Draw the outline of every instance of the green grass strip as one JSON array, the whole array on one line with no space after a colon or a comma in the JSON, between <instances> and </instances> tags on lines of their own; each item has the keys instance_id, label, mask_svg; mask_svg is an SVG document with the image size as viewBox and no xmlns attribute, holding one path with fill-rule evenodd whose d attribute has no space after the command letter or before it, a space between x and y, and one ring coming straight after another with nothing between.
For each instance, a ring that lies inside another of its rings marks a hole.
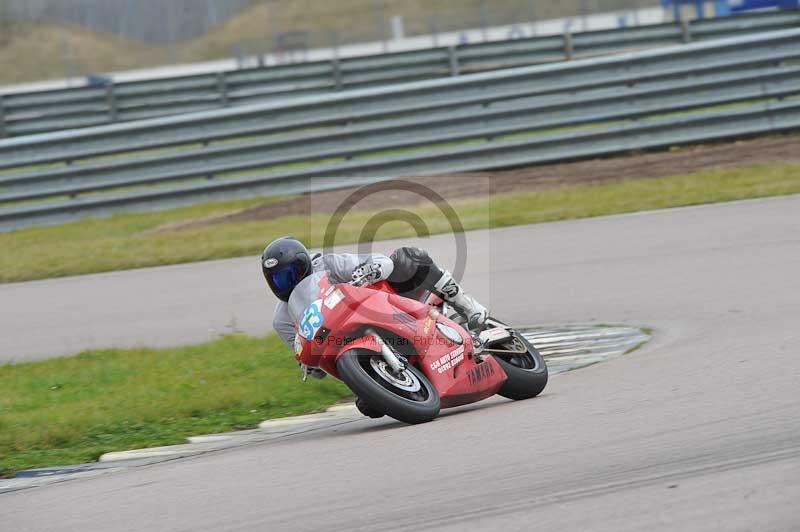
<instances>
[{"instance_id":1,"label":"green grass strip","mask_svg":"<svg viewBox=\"0 0 800 532\"><path fill-rule=\"evenodd\" d=\"M271 220L221 224L176 231L152 231L164 224L197 219L275 200L256 198L250 200L218 202L154 213L125 214L49 227L38 227L0 234L0 283L259 254L269 240L280 235L291 234L304 239L311 246L319 246L331 215L325 213L302 216L287 216ZM712 170L655 179L632 179L606 184L569 186L456 201L452 202L466 229L498 227L769 196L800 193L800 164L764 164ZM337 244L352 243L359 239L362 227L375 212L354 212L345 219L337 238ZM450 227L435 205L408 208L421 216L432 233L448 231ZM378 231L378 238L397 238L415 235L411 226L391 222Z\"/></svg>"},{"instance_id":2,"label":"green grass strip","mask_svg":"<svg viewBox=\"0 0 800 532\"><path fill-rule=\"evenodd\" d=\"M300 370L292 354L274 334L262 339L233 334L205 344L169 349L117 349L90 351L74 356L0 367L0 476L8 476L21 469L95 461L104 452L185 443L186 436L252 428L265 419L323 410L351 393L344 385L332 378L302 383Z\"/></svg>"}]
</instances>

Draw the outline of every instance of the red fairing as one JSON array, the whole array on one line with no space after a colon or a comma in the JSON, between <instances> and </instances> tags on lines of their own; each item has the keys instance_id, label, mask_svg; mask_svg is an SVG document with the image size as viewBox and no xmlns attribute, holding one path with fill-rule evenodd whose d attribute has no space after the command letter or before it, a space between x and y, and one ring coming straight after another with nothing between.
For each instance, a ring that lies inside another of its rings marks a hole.
<instances>
[{"instance_id":1,"label":"red fairing","mask_svg":"<svg viewBox=\"0 0 800 532\"><path fill-rule=\"evenodd\" d=\"M419 367L437 390L444 408L462 405L478 401L496 394L507 378L503 370L491 356L484 356L480 365L475 360L472 338L458 324L439 314L435 320L449 326L461 333L464 344L459 345L445 338L435 327L435 322L428 328L432 330L426 335L425 331L428 320L421 321L422 326L423 346L428 349L421 349Z\"/></svg>"},{"instance_id":2,"label":"red fairing","mask_svg":"<svg viewBox=\"0 0 800 532\"><path fill-rule=\"evenodd\" d=\"M373 337L365 333L365 329L375 329L385 340L403 343L405 350L417 354L409 356L409 362L420 369L439 393L442 407L452 407L474 402L495 395L507 378L501 366L490 356L483 355L481 364L475 361L472 338L461 326L444 316L427 304L396 295L388 283L383 282L367 287L357 287L347 284L330 285L320 282L319 307L324 317L313 339L301 338L297 359L307 365L321 368L337 378L336 360L345 352L356 347L381 353L381 347ZM437 322L450 328L461 336L461 344L450 339L437 329Z\"/></svg>"}]
</instances>

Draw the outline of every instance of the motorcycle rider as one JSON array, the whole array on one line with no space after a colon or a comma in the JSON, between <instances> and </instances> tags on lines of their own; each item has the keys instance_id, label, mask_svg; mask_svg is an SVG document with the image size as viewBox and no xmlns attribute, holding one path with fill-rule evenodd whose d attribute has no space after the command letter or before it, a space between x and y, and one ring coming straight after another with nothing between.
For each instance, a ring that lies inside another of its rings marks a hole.
<instances>
[{"instance_id":1,"label":"motorcycle rider","mask_svg":"<svg viewBox=\"0 0 800 532\"><path fill-rule=\"evenodd\" d=\"M265 249L261 257L262 272L271 290L279 300L274 313L273 328L288 346L293 347L296 331L295 324L290 315L287 303L294 287L310 274L321 271L327 271L332 281L338 283L348 282L360 286L371 284L386 279L399 294L413 297L414 292L422 288L429 290L442 298L462 317L469 329L477 329L483 326L488 317L487 309L470 296L466 294L449 272L440 269L423 249L411 247L402 247L396 250L388 257L381 254L367 254L361 255L341 253L322 254L318 253L312 255L300 241L290 236L285 236L272 241ZM320 378L326 375L320 369L313 376Z\"/></svg>"},{"instance_id":2,"label":"motorcycle rider","mask_svg":"<svg viewBox=\"0 0 800 532\"><path fill-rule=\"evenodd\" d=\"M480 329L488 318L488 310L474 299L466 294L449 272L440 269L423 249L411 247L402 247L396 250L388 257L381 254L365 254L361 255L338 253L323 254L317 253L312 255L300 241L289 235L275 240L266 247L261 257L262 271L269 287L279 300L274 313L273 328L289 347L293 349L296 333L296 325L290 315L288 302L294 288L304 279L315 272L326 271L333 282L340 283L348 282L362 287L385 279L401 295L412 297L421 289L429 290L448 302L463 319L469 329ZM375 418L383 417L383 413L376 410L357 397L356 406L364 416ZM319 368L304 368L305 374L320 379L327 374Z\"/></svg>"}]
</instances>

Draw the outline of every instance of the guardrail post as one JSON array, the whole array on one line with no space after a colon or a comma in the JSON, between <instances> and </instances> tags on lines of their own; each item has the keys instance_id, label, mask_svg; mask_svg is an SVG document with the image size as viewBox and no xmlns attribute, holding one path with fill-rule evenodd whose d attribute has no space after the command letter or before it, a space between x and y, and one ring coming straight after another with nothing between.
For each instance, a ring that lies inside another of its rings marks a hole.
<instances>
[{"instance_id":1,"label":"guardrail post","mask_svg":"<svg viewBox=\"0 0 800 532\"><path fill-rule=\"evenodd\" d=\"M0 139L7 137L7 130L6 126L4 101L3 95L0 95Z\"/></svg>"},{"instance_id":2,"label":"guardrail post","mask_svg":"<svg viewBox=\"0 0 800 532\"><path fill-rule=\"evenodd\" d=\"M450 75L454 77L460 75L460 67L457 47L453 45L448 47Z\"/></svg>"},{"instance_id":3,"label":"guardrail post","mask_svg":"<svg viewBox=\"0 0 800 532\"><path fill-rule=\"evenodd\" d=\"M343 86L342 78L342 74L340 60L338 56L337 56L332 59L331 63L334 86L336 90L342 90Z\"/></svg>"},{"instance_id":4,"label":"guardrail post","mask_svg":"<svg viewBox=\"0 0 800 532\"><path fill-rule=\"evenodd\" d=\"M220 102L222 107L229 107L229 102L227 84L226 76L224 72L220 72L216 74L217 90L220 96Z\"/></svg>"},{"instance_id":5,"label":"guardrail post","mask_svg":"<svg viewBox=\"0 0 800 532\"><path fill-rule=\"evenodd\" d=\"M113 123L118 122L118 111L116 98L114 90L114 82L109 82L106 86L106 100L109 112L109 121Z\"/></svg>"},{"instance_id":6,"label":"guardrail post","mask_svg":"<svg viewBox=\"0 0 800 532\"><path fill-rule=\"evenodd\" d=\"M689 43L692 41L692 37L690 25L690 21L686 19L682 19L680 22L681 26L681 35L683 44Z\"/></svg>"},{"instance_id":7,"label":"guardrail post","mask_svg":"<svg viewBox=\"0 0 800 532\"><path fill-rule=\"evenodd\" d=\"M564 44L564 51L565 59L569 61L573 59L574 53L573 39L571 32L565 31L563 36Z\"/></svg>"}]
</instances>

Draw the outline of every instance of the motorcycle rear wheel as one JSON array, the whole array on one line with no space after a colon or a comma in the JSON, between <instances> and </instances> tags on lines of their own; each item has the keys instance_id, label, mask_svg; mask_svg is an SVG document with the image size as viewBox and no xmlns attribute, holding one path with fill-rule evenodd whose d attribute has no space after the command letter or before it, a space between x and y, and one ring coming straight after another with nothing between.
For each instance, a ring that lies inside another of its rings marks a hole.
<instances>
[{"instance_id":1,"label":"motorcycle rear wheel","mask_svg":"<svg viewBox=\"0 0 800 532\"><path fill-rule=\"evenodd\" d=\"M369 350L361 349L351 349L342 354L337 361L337 368L340 378L352 391L372 408L402 422L416 424L431 421L438 415L441 407L438 392L417 368L410 366L400 375L393 375L388 369L381 355Z\"/></svg>"},{"instance_id":2,"label":"motorcycle rear wheel","mask_svg":"<svg viewBox=\"0 0 800 532\"><path fill-rule=\"evenodd\" d=\"M522 335L514 331L514 338L513 342L518 347L524 348L525 354L493 355L506 373L508 378L497 394L513 400L522 400L535 397L543 391L548 381L548 370L545 360L534 346ZM495 319L499 325L505 325Z\"/></svg>"}]
</instances>

